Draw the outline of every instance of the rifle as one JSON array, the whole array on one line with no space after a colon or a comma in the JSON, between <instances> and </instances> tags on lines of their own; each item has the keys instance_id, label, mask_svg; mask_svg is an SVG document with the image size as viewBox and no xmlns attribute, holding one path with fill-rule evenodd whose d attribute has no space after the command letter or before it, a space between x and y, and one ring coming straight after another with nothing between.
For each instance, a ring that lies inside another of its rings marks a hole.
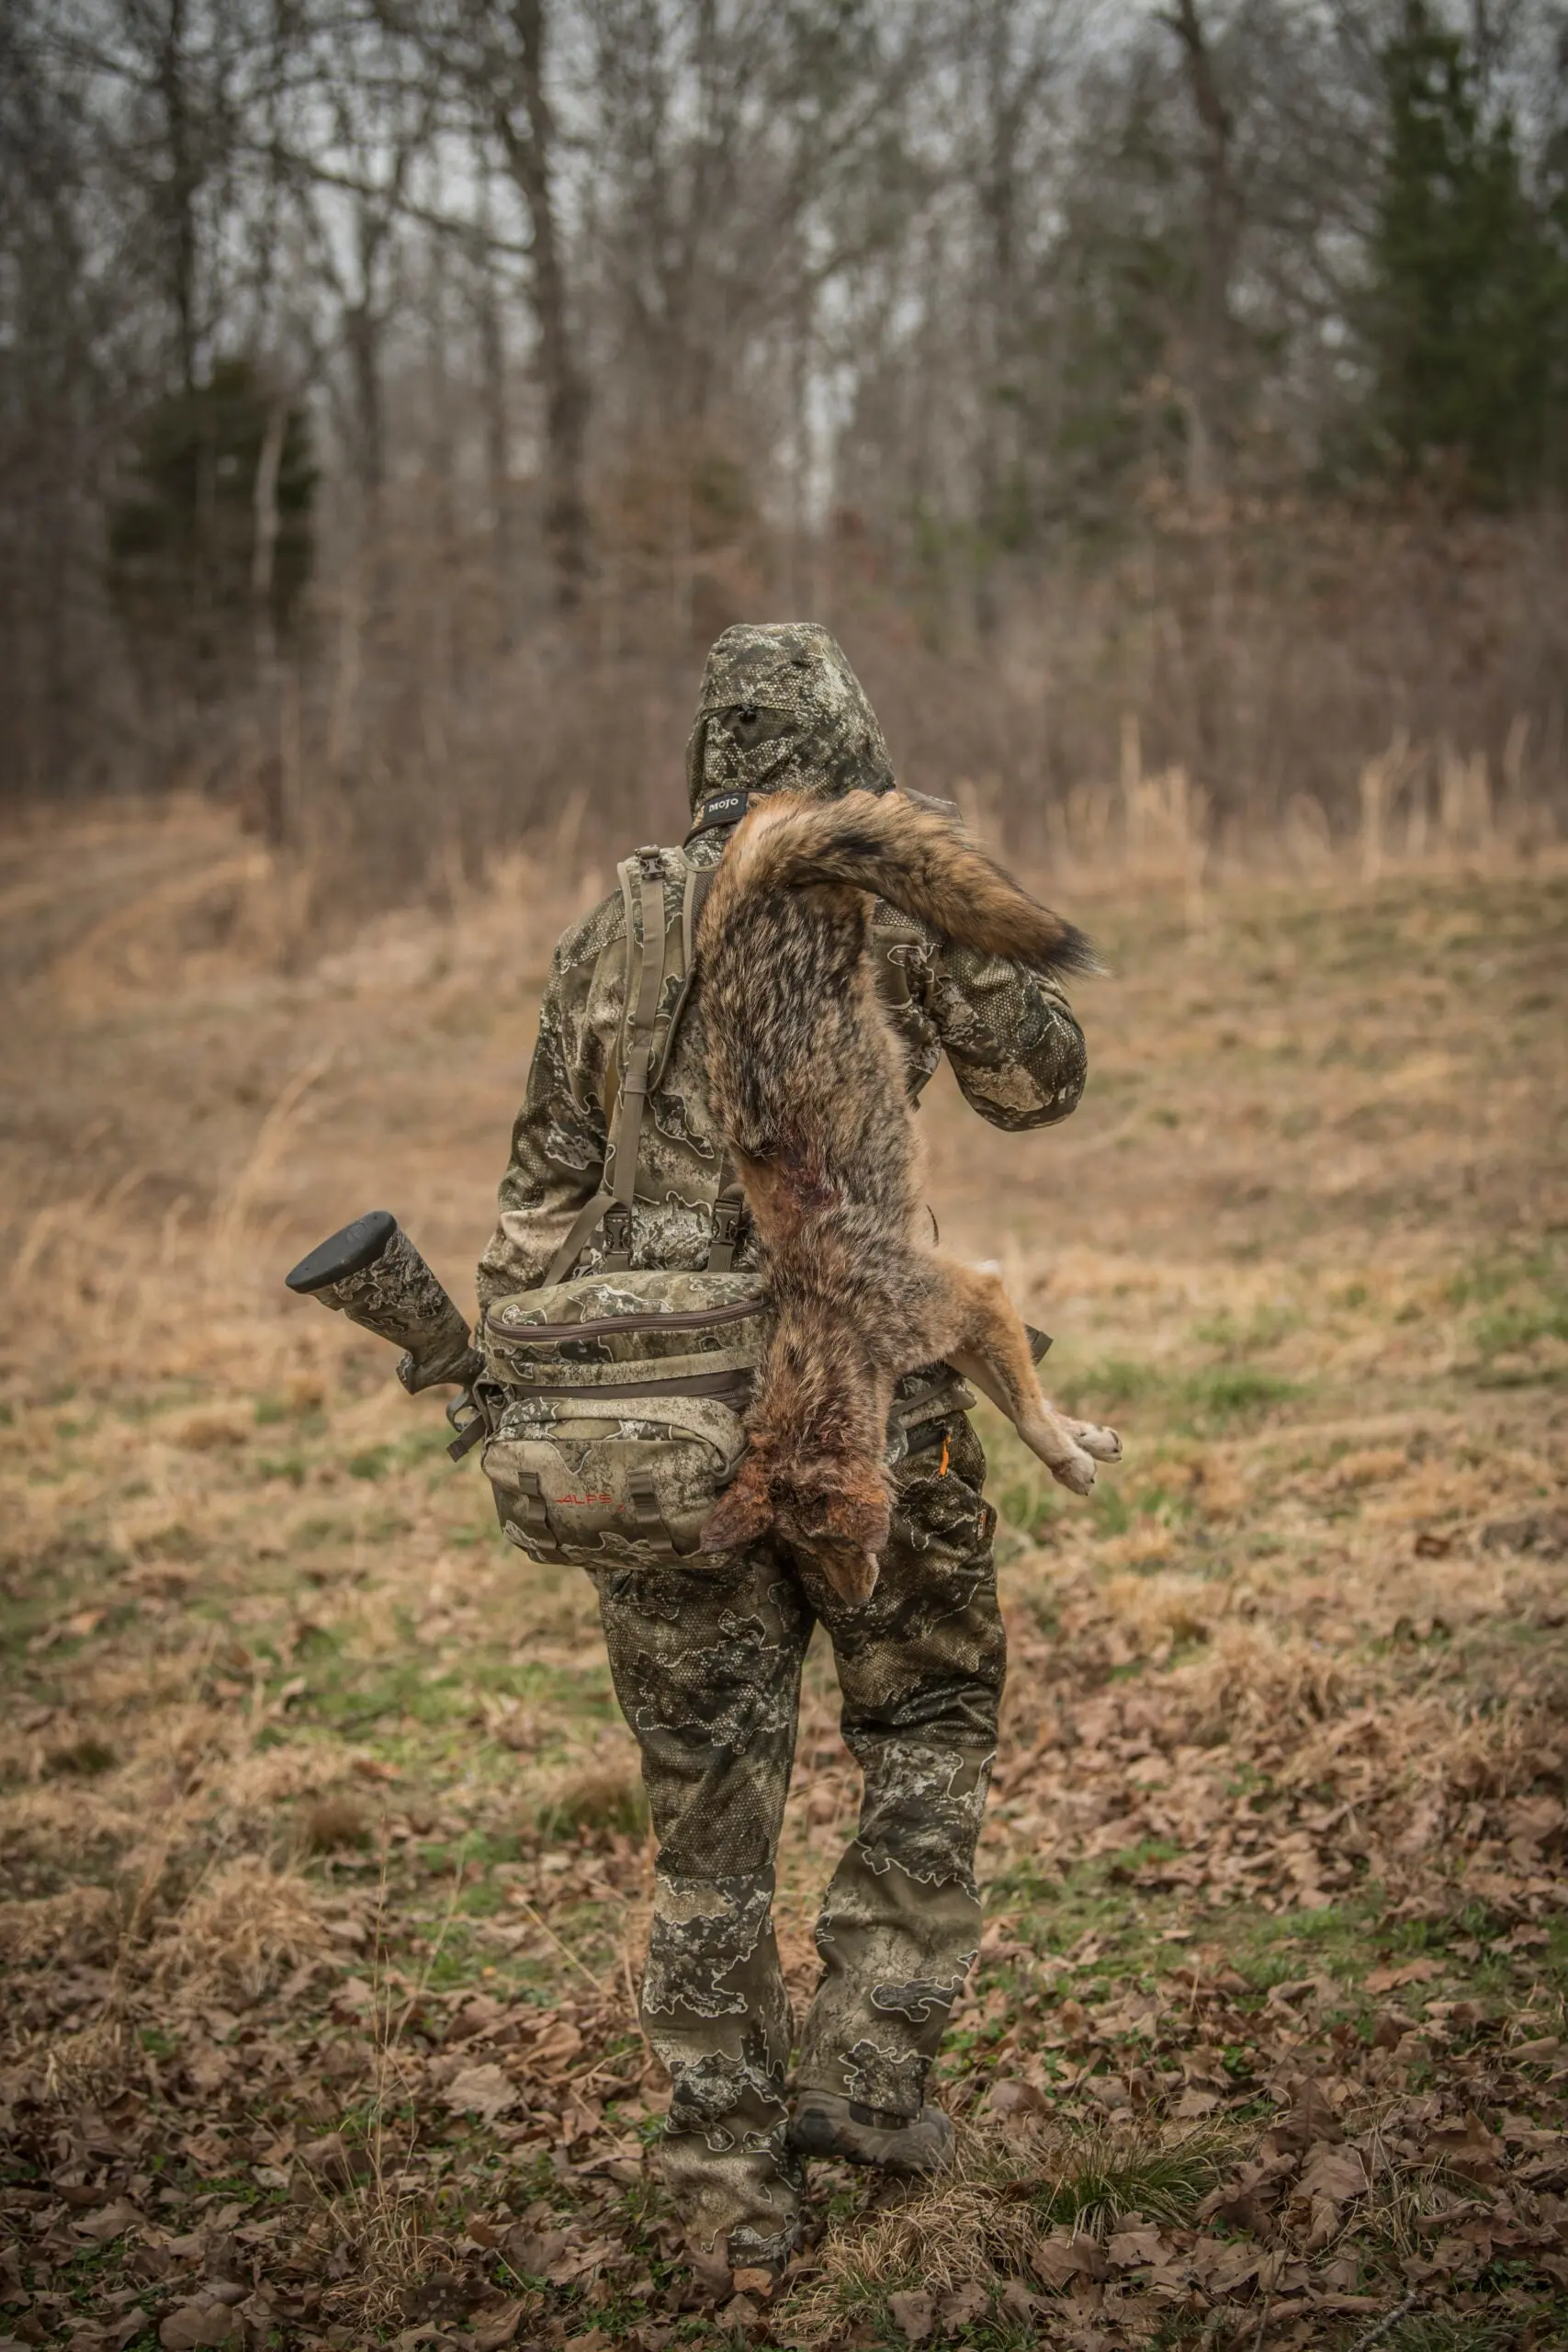
<instances>
[{"instance_id":1,"label":"rifle","mask_svg":"<svg viewBox=\"0 0 1568 2352\"><path fill-rule=\"evenodd\" d=\"M443 1285L389 1212L378 1209L359 1216L312 1250L284 1278L294 1293L316 1297L323 1306L404 1351L396 1371L400 1383L411 1396L445 1382L457 1385L462 1393L446 1406L446 1418L457 1435L446 1450L454 1461L461 1460L486 1432L486 1421L472 1390L486 1368L482 1354L471 1344L468 1327Z\"/></svg>"}]
</instances>

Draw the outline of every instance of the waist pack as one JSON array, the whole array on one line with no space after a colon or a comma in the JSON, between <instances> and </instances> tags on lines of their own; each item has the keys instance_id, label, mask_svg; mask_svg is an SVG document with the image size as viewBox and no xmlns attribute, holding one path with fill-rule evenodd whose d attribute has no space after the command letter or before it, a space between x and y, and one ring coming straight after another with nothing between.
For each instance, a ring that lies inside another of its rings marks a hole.
<instances>
[{"instance_id":1,"label":"waist pack","mask_svg":"<svg viewBox=\"0 0 1568 2352\"><path fill-rule=\"evenodd\" d=\"M479 1334L489 1371L505 1398L483 1456L508 1540L536 1558L591 1566L650 1566L680 1559L702 1565L698 1531L745 1449L743 1419L766 1334L767 1315L753 1277L739 1271L598 1274L493 1302Z\"/></svg>"}]
</instances>

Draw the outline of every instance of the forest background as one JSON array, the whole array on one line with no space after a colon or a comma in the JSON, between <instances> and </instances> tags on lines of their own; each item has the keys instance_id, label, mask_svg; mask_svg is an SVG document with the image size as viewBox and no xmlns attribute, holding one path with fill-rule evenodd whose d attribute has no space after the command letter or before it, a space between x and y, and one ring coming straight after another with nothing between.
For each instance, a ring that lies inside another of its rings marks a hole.
<instances>
[{"instance_id":1,"label":"forest background","mask_svg":"<svg viewBox=\"0 0 1568 2352\"><path fill-rule=\"evenodd\" d=\"M959 797L1018 853L1069 854L1161 822L1188 859L1267 841L1311 861L1348 831L1416 848L1497 824L1550 832L1563 771L1568 624L1561 497L1568 469L1568 13L1557 1L1177 0L1168 11L1103 0L17 0L0 30L0 797L32 809L73 796L195 788L231 802L296 876L295 933L423 894L447 900L519 843L570 865L679 821L675 768L701 647L733 618L792 613L823 619L863 666L908 781Z\"/></svg>"}]
</instances>

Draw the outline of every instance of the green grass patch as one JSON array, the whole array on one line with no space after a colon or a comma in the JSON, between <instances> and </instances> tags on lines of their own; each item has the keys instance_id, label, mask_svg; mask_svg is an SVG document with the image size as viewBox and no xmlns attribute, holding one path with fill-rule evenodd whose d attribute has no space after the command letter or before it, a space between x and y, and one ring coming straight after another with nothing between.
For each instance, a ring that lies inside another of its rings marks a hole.
<instances>
[{"instance_id":1,"label":"green grass patch","mask_svg":"<svg viewBox=\"0 0 1568 2352\"><path fill-rule=\"evenodd\" d=\"M1300 1395L1301 1385L1242 1363L1211 1367L1188 1375L1179 1385L1179 1399L1200 1429L1255 1420L1269 1408Z\"/></svg>"},{"instance_id":2,"label":"green grass patch","mask_svg":"<svg viewBox=\"0 0 1568 2352\"><path fill-rule=\"evenodd\" d=\"M344 1465L350 1476L364 1481L378 1481L387 1475L393 1463L394 1449L390 1444L382 1442L363 1450L348 1457Z\"/></svg>"},{"instance_id":3,"label":"green grass patch","mask_svg":"<svg viewBox=\"0 0 1568 2352\"><path fill-rule=\"evenodd\" d=\"M1458 1310L1471 1310L1467 1335L1480 1360L1479 1385L1493 1387L1526 1385L1562 1378L1565 1368L1556 1351L1568 1342L1568 1238L1549 1234L1539 1248L1529 1251L1503 1250L1488 1254L1452 1274L1446 1287L1447 1302Z\"/></svg>"},{"instance_id":4,"label":"green grass patch","mask_svg":"<svg viewBox=\"0 0 1568 2352\"><path fill-rule=\"evenodd\" d=\"M1109 2135L1095 2135L1067 2154L1058 2176L1043 2183L1028 2199L1045 2224L1097 2233L1134 2212L1158 2225L1178 2225L1189 2220L1208 2191L1217 2184L1235 2154L1231 2142L1208 2131L1166 2146L1120 2144Z\"/></svg>"},{"instance_id":5,"label":"green grass patch","mask_svg":"<svg viewBox=\"0 0 1568 2352\"><path fill-rule=\"evenodd\" d=\"M435 1669L427 1657L402 1655L371 1668L344 1655L340 1636L322 1636L322 1646L308 1658L307 1688L295 1703L301 1713L314 1716L343 1736L394 1717L429 1727L445 1725L468 1715L470 1704L468 1687L457 1674Z\"/></svg>"},{"instance_id":6,"label":"green grass patch","mask_svg":"<svg viewBox=\"0 0 1568 2352\"><path fill-rule=\"evenodd\" d=\"M1116 1422L1122 1414L1141 1415L1145 1443L1150 1427L1201 1436L1256 1421L1269 1409L1303 1394L1303 1385L1245 1361L1227 1361L1179 1374L1115 1357L1076 1366L1057 1392L1063 1408L1080 1417Z\"/></svg>"},{"instance_id":7,"label":"green grass patch","mask_svg":"<svg viewBox=\"0 0 1568 2352\"><path fill-rule=\"evenodd\" d=\"M1281 1306L1264 1306L1244 1321L1225 1311L1196 1324L1193 1335L1201 1344L1219 1351L1227 1363L1244 1362L1278 1345L1286 1337L1302 1327L1303 1317L1297 1308Z\"/></svg>"},{"instance_id":8,"label":"green grass patch","mask_svg":"<svg viewBox=\"0 0 1568 2352\"><path fill-rule=\"evenodd\" d=\"M303 1486L312 1465L305 1455L298 1452L277 1456L259 1455L254 1462L254 1475L263 1482L283 1481L298 1488Z\"/></svg>"},{"instance_id":9,"label":"green grass patch","mask_svg":"<svg viewBox=\"0 0 1568 2352\"><path fill-rule=\"evenodd\" d=\"M1522 2316L1518 2312L1489 2313L1472 2308L1460 2314L1414 2312L1398 2322L1383 2339L1389 2352L1504 2352L1525 2342ZM1538 2336L1534 2340L1543 2345L1550 2339Z\"/></svg>"},{"instance_id":10,"label":"green grass patch","mask_svg":"<svg viewBox=\"0 0 1568 2352\"><path fill-rule=\"evenodd\" d=\"M561 1782L539 1808L538 1822L543 1834L554 1839L615 1829L632 1836L642 1836L649 1823L648 1804L637 1768L628 1765L592 1769Z\"/></svg>"}]
</instances>

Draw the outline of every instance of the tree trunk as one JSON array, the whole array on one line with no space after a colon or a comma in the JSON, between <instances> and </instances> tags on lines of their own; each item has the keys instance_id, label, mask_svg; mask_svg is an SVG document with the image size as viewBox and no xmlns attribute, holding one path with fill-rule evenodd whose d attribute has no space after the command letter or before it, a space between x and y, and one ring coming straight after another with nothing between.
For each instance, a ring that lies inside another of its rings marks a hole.
<instances>
[{"instance_id":1,"label":"tree trunk","mask_svg":"<svg viewBox=\"0 0 1568 2352\"><path fill-rule=\"evenodd\" d=\"M169 165L166 191L169 223L169 255L177 352L182 383L186 391L195 389L197 332L196 315L197 243L195 199L198 175L193 158L186 76L186 0L171 0L158 51L156 75L164 115Z\"/></svg>"},{"instance_id":2,"label":"tree trunk","mask_svg":"<svg viewBox=\"0 0 1568 2352\"><path fill-rule=\"evenodd\" d=\"M589 517L583 481L590 392L576 355L553 184L554 123L545 90L546 0L512 0L511 14L519 46L518 96L524 120L505 98L494 107L494 121L506 163L528 211L531 232L531 297L538 342L538 362L545 408L545 531L558 606L567 611L580 605L589 567Z\"/></svg>"},{"instance_id":3,"label":"tree trunk","mask_svg":"<svg viewBox=\"0 0 1568 2352\"><path fill-rule=\"evenodd\" d=\"M1235 426L1232 360L1233 322L1228 303L1241 227L1241 201L1232 165L1233 119L1222 96L1206 31L1195 0L1178 0L1176 14L1166 20L1180 46L1184 73L1200 126L1199 167L1202 191L1198 236L1198 297L1188 379L1189 489L1196 500L1207 501L1224 490Z\"/></svg>"}]
</instances>

